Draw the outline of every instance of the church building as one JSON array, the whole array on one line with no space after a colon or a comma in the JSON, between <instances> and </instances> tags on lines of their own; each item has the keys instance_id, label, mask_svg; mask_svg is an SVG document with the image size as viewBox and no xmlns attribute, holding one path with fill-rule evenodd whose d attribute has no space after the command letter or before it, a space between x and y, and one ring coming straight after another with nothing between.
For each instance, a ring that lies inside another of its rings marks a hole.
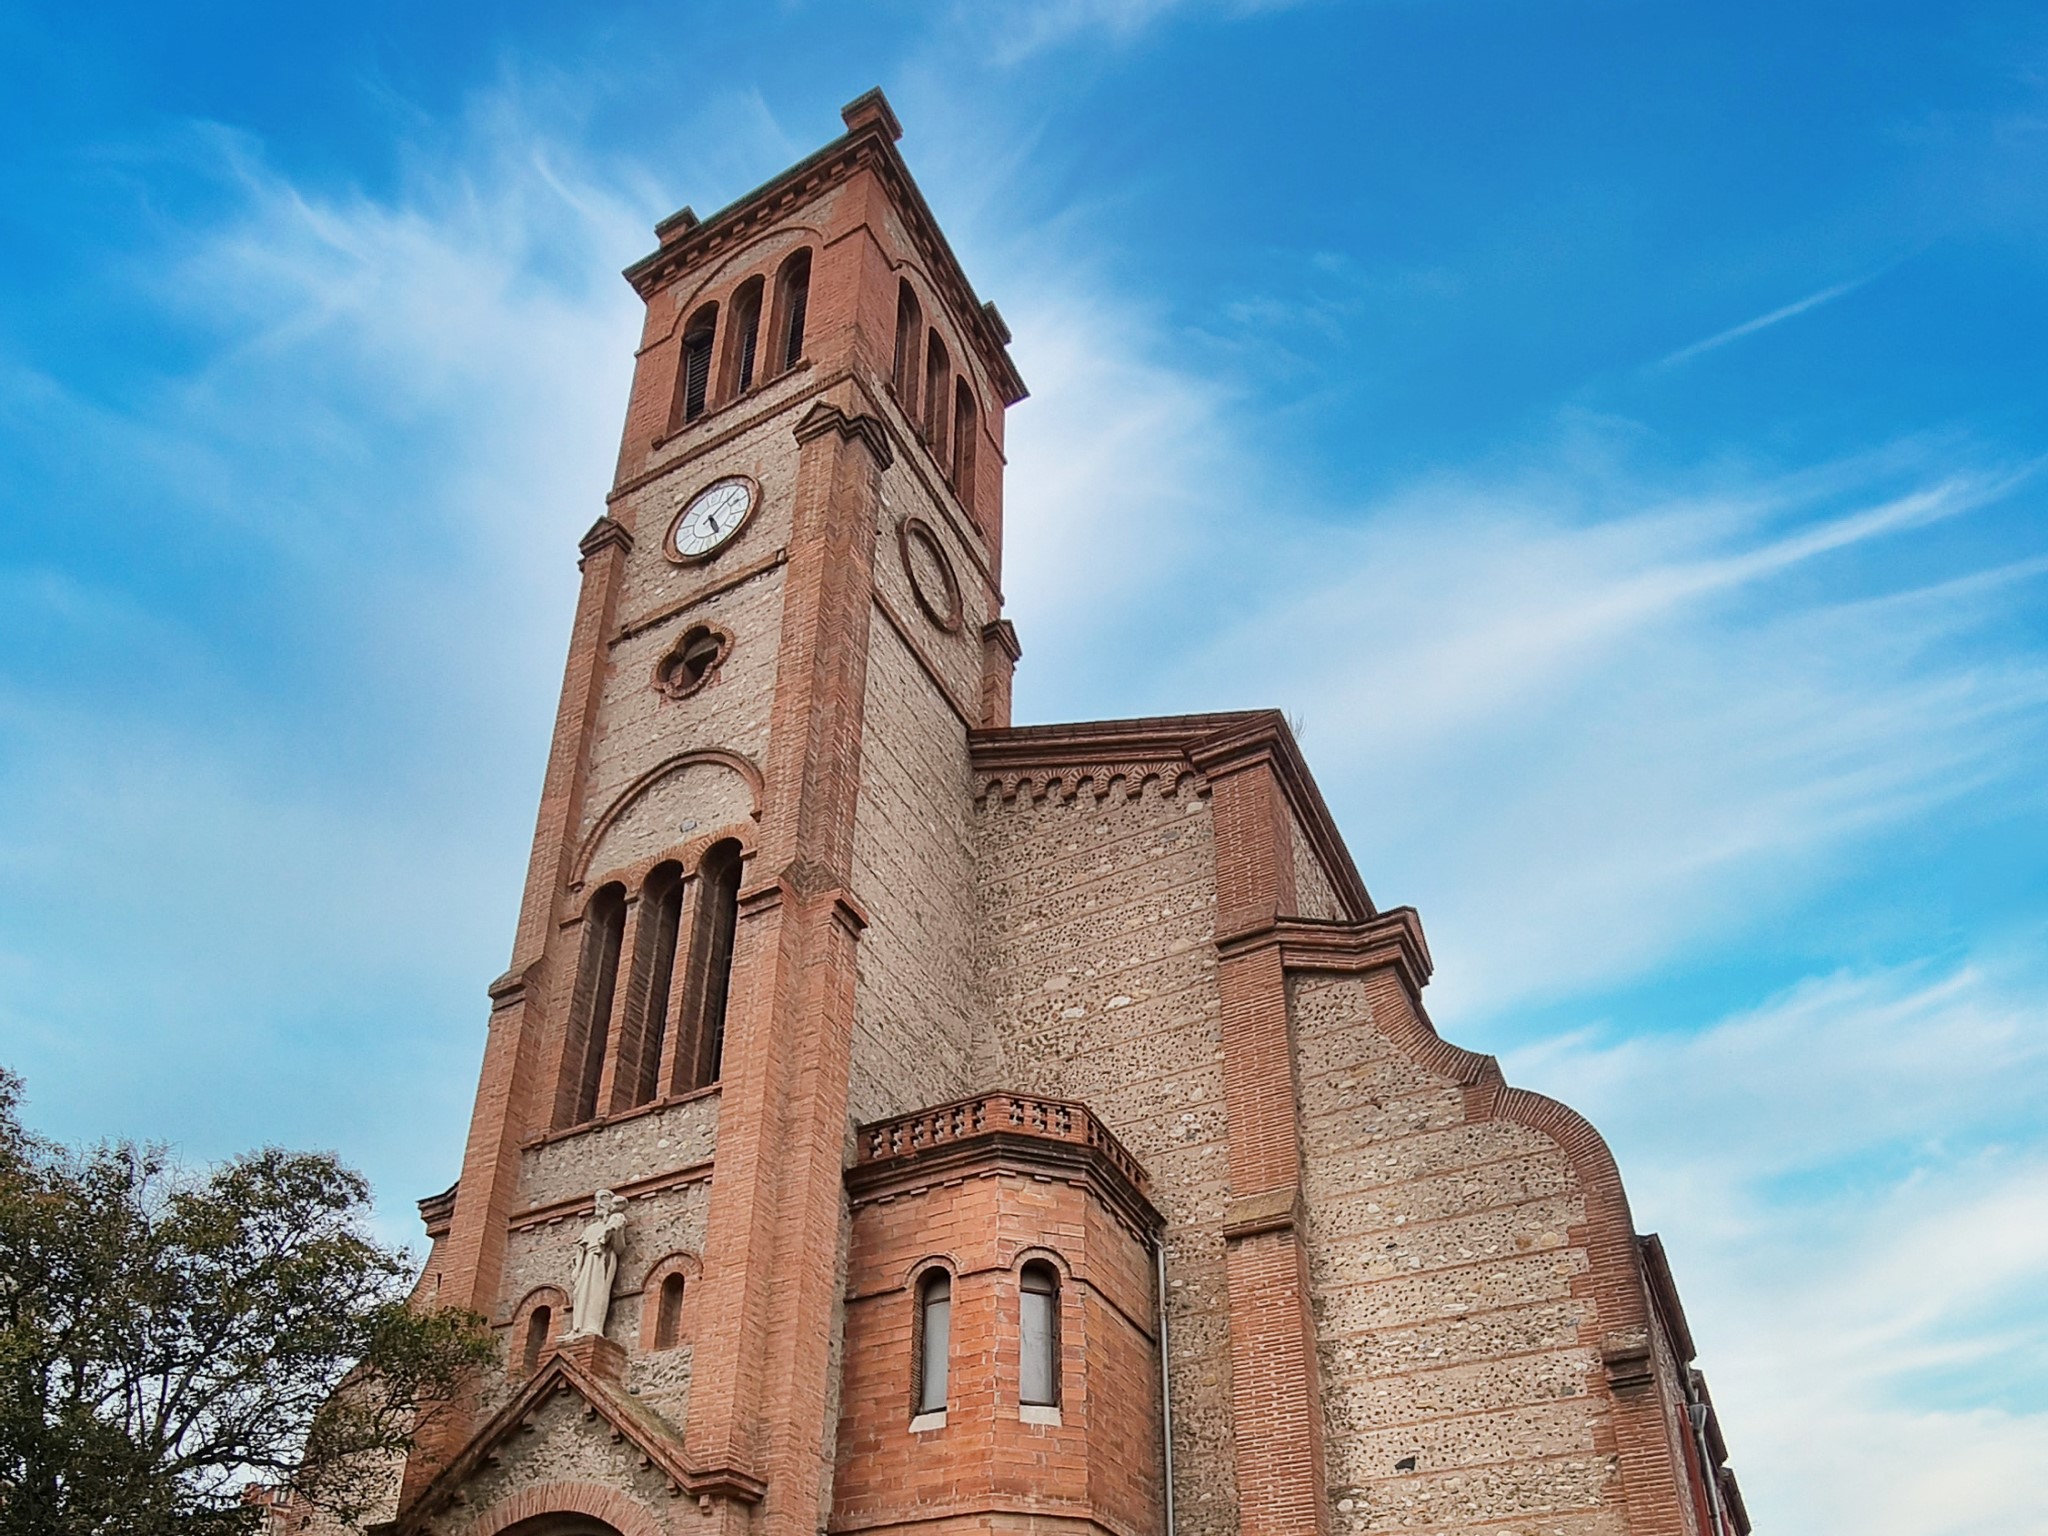
<instances>
[{"instance_id":1,"label":"church building","mask_svg":"<svg viewBox=\"0 0 2048 1536\"><path fill-rule=\"evenodd\" d=\"M1281 714L1269 710L1015 727L1009 700L1021 640L1002 610L1005 412L1026 397L997 308L979 299L905 166L890 106L874 91L845 108L845 134L708 220L680 210L626 276L646 305L614 487L580 545L581 584L510 969L492 985L483 1067L458 1183L421 1206L432 1243L421 1295L485 1315L502 1339L501 1363L428 1425L387 1511L392 1536L1093 1536L1483 1532L1507 1536L1746 1536L1748 1524L1661 1245L1635 1230L1612 1155L1588 1122L1437 1036L1422 1003L1432 961L1417 912L1374 902Z\"/></svg>"}]
</instances>

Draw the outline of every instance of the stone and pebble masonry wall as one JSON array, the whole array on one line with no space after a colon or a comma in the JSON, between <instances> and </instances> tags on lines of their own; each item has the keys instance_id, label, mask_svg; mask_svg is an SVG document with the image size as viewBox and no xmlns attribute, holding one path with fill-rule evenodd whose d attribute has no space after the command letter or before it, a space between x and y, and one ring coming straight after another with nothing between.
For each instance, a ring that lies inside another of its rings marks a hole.
<instances>
[{"instance_id":1,"label":"stone and pebble masonry wall","mask_svg":"<svg viewBox=\"0 0 2048 1536\"><path fill-rule=\"evenodd\" d=\"M1189 776L1171 782L1154 777L1098 801L1094 794L995 789L981 797L977 817L979 1005L993 1035L995 1082L1085 1103L1108 1124L1153 1177L1152 1197L1165 1219L1179 1529L1191 1536L1236 1530L1228 1361L1228 1305L1220 1239L1228 1192L1219 1001L1215 978L1213 829L1205 796Z\"/></svg>"},{"instance_id":2,"label":"stone and pebble masonry wall","mask_svg":"<svg viewBox=\"0 0 2048 1536\"><path fill-rule=\"evenodd\" d=\"M1286 994L1301 1143L1302 1205L1315 1326L1330 1530L1492 1530L1519 1536L1579 1536L1644 1528L1646 1506L1674 1536L1690 1529L1652 1445L1621 1454L1662 1411L1618 1422L1604 1373L1585 1183L1575 1156L1548 1130L1485 1110L1473 1092L1474 1059L1438 1044L1393 966L1345 966L1350 975L1289 966ZM996 1037L994 1081L1086 1102L1147 1167L1166 1224L1178 1529L1197 1536L1240 1530L1224 1232L1231 1193L1215 951L1216 857L1211 798L1197 777L1133 774L1110 782L1107 768L990 781L977 803L979 1002ZM1285 825L1298 907L1339 934L1337 881L1292 816ZM1417 1041L1433 1045L1439 1060L1418 1059Z\"/></svg>"}]
</instances>

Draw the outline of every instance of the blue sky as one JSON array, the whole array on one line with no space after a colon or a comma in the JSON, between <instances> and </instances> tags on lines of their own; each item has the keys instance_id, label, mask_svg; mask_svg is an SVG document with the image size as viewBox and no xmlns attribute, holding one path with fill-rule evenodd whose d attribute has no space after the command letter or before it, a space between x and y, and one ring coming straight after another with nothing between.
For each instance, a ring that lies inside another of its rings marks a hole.
<instances>
[{"instance_id":1,"label":"blue sky","mask_svg":"<svg viewBox=\"0 0 2048 1536\"><path fill-rule=\"evenodd\" d=\"M1665 1234L1760 1528L1882 1536L2048 1532L2048 775L2048 13L2024 3L1236 3L1082 0L946 5L156 7L115 4L0 9L0 1056L29 1076L31 1119L56 1135L157 1134L201 1159L266 1141L336 1147L374 1176L392 1231L456 1170L492 978L507 952L574 584L573 541L600 507L623 404L637 305L617 274L676 205L708 212L835 134L838 104L879 82L907 125L904 149L981 290L1003 306L1033 398L1012 415L1008 591L1023 638L1021 721L1277 704L1289 710L1377 899L1420 906L1440 968L1429 999L1441 1030L1590 1113L1618 1148L1641 1227Z\"/></svg>"}]
</instances>

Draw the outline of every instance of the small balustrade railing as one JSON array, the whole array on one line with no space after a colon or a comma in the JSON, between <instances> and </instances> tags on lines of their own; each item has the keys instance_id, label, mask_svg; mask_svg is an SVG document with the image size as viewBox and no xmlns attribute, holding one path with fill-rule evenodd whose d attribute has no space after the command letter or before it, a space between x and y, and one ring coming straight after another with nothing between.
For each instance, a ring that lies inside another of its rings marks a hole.
<instances>
[{"instance_id":1,"label":"small balustrade railing","mask_svg":"<svg viewBox=\"0 0 2048 1536\"><path fill-rule=\"evenodd\" d=\"M1049 1098L1002 1093L977 1096L874 1124L862 1131L858 1158L864 1163L911 1155L990 1133L1009 1132L1085 1145L1099 1152L1141 1191L1149 1183L1140 1164L1094 1116L1081 1105Z\"/></svg>"}]
</instances>

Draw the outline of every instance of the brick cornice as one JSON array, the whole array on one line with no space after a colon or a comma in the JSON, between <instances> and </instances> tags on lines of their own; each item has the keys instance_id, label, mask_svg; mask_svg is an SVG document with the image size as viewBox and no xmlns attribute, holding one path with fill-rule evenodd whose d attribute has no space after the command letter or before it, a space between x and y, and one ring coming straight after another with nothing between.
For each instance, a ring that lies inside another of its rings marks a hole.
<instances>
[{"instance_id":1,"label":"brick cornice","mask_svg":"<svg viewBox=\"0 0 2048 1536\"><path fill-rule=\"evenodd\" d=\"M866 412L850 413L823 399L815 403L795 425L794 434L799 442L806 442L831 432L849 441L858 441L868 448L879 469L886 470L894 463L895 452L888 429L876 418Z\"/></svg>"},{"instance_id":2,"label":"brick cornice","mask_svg":"<svg viewBox=\"0 0 2048 1536\"><path fill-rule=\"evenodd\" d=\"M998 646L1011 663L1021 660L1022 648L1014 624L1006 617L983 625L981 633L984 642Z\"/></svg>"},{"instance_id":3,"label":"brick cornice","mask_svg":"<svg viewBox=\"0 0 2048 1536\"><path fill-rule=\"evenodd\" d=\"M1356 973L1391 966L1413 1002L1419 1006L1420 994L1434 970L1417 910L1407 906L1386 910L1367 922L1359 923L1290 917L1236 934L1218 936L1218 956L1227 958L1269 947L1279 947L1283 965L1290 971Z\"/></svg>"},{"instance_id":4,"label":"brick cornice","mask_svg":"<svg viewBox=\"0 0 2048 1536\"><path fill-rule=\"evenodd\" d=\"M606 548L617 547L623 555L633 548L632 536L621 523L606 514L600 516L579 542L579 552L584 560L590 559Z\"/></svg>"},{"instance_id":5,"label":"brick cornice","mask_svg":"<svg viewBox=\"0 0 2048 1536\"><path fill-rule=\"evenodd\" d=\"M430 1240L445 1236L451 1226L460 1181L440 1193L418 1200L417 1207L426 1232Z\"/></svg>"},{"instance_id":6,"label":"brick cornice","mask_svg":"<svg viewBox=\"0 0 2048 1536\"><path fill-rule=\"evenodd\" d=\"M1203 783L1261 765L1268 766L1353 922L1375 918L1376 909L1286 721L1277 710L1261 710L978 730L969 736L977 793L1011 799L1027 787L1035 799L1057 790L1070 799L1086 786L1101 800L1121 778L1128 794L1136 794L1145 775L1177 782L1191 776Z\"/></svg>"}]
</instances>

